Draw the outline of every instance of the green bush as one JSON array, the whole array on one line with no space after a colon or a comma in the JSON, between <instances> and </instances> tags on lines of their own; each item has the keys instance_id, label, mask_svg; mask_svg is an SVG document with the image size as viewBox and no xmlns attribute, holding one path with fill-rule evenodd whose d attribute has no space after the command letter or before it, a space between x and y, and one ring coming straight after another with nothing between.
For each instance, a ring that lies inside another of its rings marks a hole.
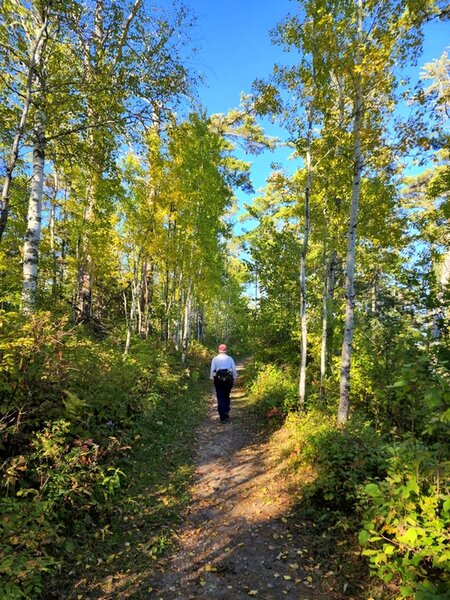
<instances>
[{"instance_id":1,"label":"green bush","mask_svg":"<svg viewBox=\"0 0 450 600\"><path fill-rule=\"evenodd\" d=\"M79 511L86 512L99 507L120 485L120 471L100 460L109 448L99 446L92 438L85 440L69 437L70 424L66 421L61 420L50 424L41 432L37 433L33 442L34 452L30 454L30 476L38 492L38 497L51 502L55 509L71 510L75 508Z\"/></svg>"},{"instance_id":2,"label":"green bush","mask_svg":"<svg viewBox=\"0 0 450 600\"><path fill-rule=\"evenodd\" d=\"M49 424L32 438L31 451L26 455L15 456L7 460L3 470L2 487L9 494L1 500L2 517L0 535L0 572L2 576L0 594L1 598L21 598L38 596L41 590L43 574L53 571L60 562L55 556L61 557L66 549L64 537L81 522L86 525L81 517L97 514L120 486L121 470L99 461L106 449L102 448L91 439L82 440L70 434L70 422L61 420Z\"/></svg>"},{"instance_id":3,"label":"green bush","mask_svg":"<svg viewBox=\"0 0 450 600\"><path fill-rule=\"evenodd\" d=\"M353 513L358 505L359 495L359 486L368 479L382 477L385 471L385 461L383 440L377 433L370 424L360 419L355 415L344 429L339 429L335 423L334 417L332 422L323 415L315 414L316 428L306 434L306 443L302 453L310 463L314 464L317 476L307 491L307 495L315 502L328 507L334 511L339 511L343 513ZM308 421L305 426L306 432L311 425Z\"/></svg>"},{"instance_id":4,"label":"green bush","mask_svg":"<svg viewBox=\"0 0 450 600\"><path fill-rule=\"evenodd\" d=\"M122 474L117 465L122 454L121 446L131 447L122 441L142 413L158 410L158 406L170 404L168 391L178 387L182 392L179 377L190 377L175 369L157 342L141 341L133 345L128 356L123 357L123 347L112 337L95 341L80 327L68 330L63 322L53 323L49 313L37 313L27 322L20 314L0 312L0 449L2 453L2 470L0 477L2 519L0 537L0 572L2 579L0 598L39 597L42 576L55 569L74 544L69 539L81 539L93 522L108 506L108 500L121 485Z\"/></svg>"},{"instance_id":5,"label":"green bush","mask_svg":"<svg viewBox=\"0 0 450 600\"><path fill-rule=\"evenodd\" d=\"M42 590L42 574L53 571L58 567L59 561L54 558L55 545L60 545L63 540L60 536L61 526L55 524L52 514L47 502L35 499L30 491L30 495L10 498L3 498L0 502L0 508L2 515L0 523L0 597L8 600L24 598L37 597Z\"/></svg>"},{"instance_id":6,"label":"green bush","mask_svg":"<svg viewBox=\"0 0 450 600\"><path fill-rule=\"evenodd\" d=\"M440 461L434 450L414 440L407 440L395 446L387 447L389 455L387 477L381 482L365 485L362 503L365 507L364 529L359 533L359 540L364 548L363 554L369 558L371 570L386 583L393 581L400 585L400 598L414 598L418 600L446 599L450 583L450 516L449 463Z\"/></svg>"},{"instance_id":7,"label":"green bush","mask_svg":"<svg viewBox=\"0 0 450 600\"><path fill-rule=\"evenodd\" d=\"M273 365L267 365L258 371L256 377L249 386L249 393L248 395L250 402L254 404L259 414L265 414L275 408L279 410L281 414L285 415L290 411L295 410L298 404L297 387L296 382L289 371L280 367Z\"/></svg>"},{"instance_id":8,"label":"green bush","mask_svg":"<svg viewBox=\"0 0 450 600\"><path fill-rule=\"evenodd\" d=\"M0 432L4 437L18 432L14 429L17 423L35 425L48 411L54 405L59 406L62 391L67 384L69 373L67 364L63 356L63 350L68 334L64 329L64 321L53 322L50 313L39 313L26 320L19 314L0 311L0 411L3 416Z\"/></svg>"}]
</instances>

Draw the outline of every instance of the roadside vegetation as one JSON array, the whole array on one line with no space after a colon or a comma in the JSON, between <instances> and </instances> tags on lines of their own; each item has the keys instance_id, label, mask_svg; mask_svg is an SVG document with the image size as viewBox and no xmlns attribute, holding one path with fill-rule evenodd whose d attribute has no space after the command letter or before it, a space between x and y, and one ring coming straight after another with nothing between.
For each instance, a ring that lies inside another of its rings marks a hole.
<instances>
[{"instance_id":1,"label":"roadside vegetation","mask_svg":"<svg viewBox=\"0 0 450 600\"><path fill-rule=\"evenodd\" d=\"M53 588L52 575L56 575L57 588L64 584L67 594L76 574L88 573L87 581L95 580L101 567L121 560L123 570L136 563L137 557L156 559L170 544L172 530L180 516L192 470L192 451L196 425L204 413L205 402L203 378L206 371L203 351L192 357L194 367L181 365L180 357L167 352L162 345L138 343L125 358L123 348L112 336L106 340L98 340L50 322L48 313L38 313L30 321L14 320L14 338L7 330L1 339L2 352L10 360L2 366L3 396L14 397L15 407L10 407L2 425L2 450L10 456L3 465L3 485L1 543L1 594L3 598L39 597Z\"/></svg>"}]
</instances>

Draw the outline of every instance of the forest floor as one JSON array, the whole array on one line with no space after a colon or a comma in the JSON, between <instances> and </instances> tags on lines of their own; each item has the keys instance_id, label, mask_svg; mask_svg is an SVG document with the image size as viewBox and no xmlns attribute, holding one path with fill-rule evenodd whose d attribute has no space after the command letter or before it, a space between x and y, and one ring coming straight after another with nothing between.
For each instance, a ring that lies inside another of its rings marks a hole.
<instances>
[{"instance_id":1,"label":"forest floor","mask_svg":"<svg viewBox=\"0 0 450 600\"><path fill-rule=\"evenodd\" d=\"M232 409L229 421L223 424L219 421L212 391L208 400L208 414L197 430L192 482L179 526L171 535L176 540L170 551L132 568L110 573L92 587L84 585L73 588L71 594L59 596L69 598L152 598L164 600L206 600L259 598L265 600L361 599L367 597L364 569L352 541L327 530L315 522L314 515L302 513L298 478L312 478L312 473L305 471L295 473L286 467L290 451L286 430L262 427L248 403L242 385L238 383L232 393ZM128 545L134 546L133 531L139 536L137 526L130 534ZM243 365L238 366L242 375Z\"/></svg>"}]
</instances>

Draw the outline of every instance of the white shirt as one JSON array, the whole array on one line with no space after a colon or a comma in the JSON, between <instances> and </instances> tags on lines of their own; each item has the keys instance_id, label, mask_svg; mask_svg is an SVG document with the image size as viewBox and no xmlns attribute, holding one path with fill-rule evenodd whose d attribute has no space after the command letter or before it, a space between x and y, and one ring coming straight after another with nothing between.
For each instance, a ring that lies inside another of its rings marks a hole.
<instances>
[{"instance_id":1,"label":"white shirt","mask_svg":"<svg viewBox=\"0 0 450 600\"><path fill-rule=\"evenodd\" d=\"M237 371L236 366L233 359L225 353L220 353L212 359L210 373L210 379L214 379L214 373L220 369L227 369L231 371L233 376L233 380L237 380Z\"/></svg>"}]
</instances>

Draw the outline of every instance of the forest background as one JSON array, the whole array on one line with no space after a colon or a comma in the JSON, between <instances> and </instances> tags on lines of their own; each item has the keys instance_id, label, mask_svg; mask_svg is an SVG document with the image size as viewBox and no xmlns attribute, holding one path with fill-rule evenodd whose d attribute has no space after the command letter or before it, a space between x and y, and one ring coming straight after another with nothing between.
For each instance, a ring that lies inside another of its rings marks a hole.
<instances>
[{"instance_id":1,"label":"forest background","mask_svg":"<svg viewBox=\"0 0 450 600\"><path fill-rule=\"evenodd\" d=\"M96 518L106 518L106 507L125 480L124 457L144 416L176 413L200 376L202 362L220 340L253 357L248 392L262 416L269 413L288 425L299 463L313 466L316 479L304 495L326 527L344 527L357 536L372 572L380 582L377 593L419 598L445 598L449 575L448 435L450 416L448 353L449 212L448 121L450 106L449 58L446 50L421 62L425 32L448 31L449 8L445 2L303 0L277 6L278 18L265 6L252 12L272 16L273 68L255 71L239 104L219 113L201 105L203 58L193 50L202 40L192 10L185 6L101 0L93 2L4 0L0 10L0 134L2 189L0 224L1 357L0 376L2 475L1 591L4 598L34 597L74 554ZM251 160L265 169L265 187L252 200ZM155 439L167 444L171 423L153 419ZM239 43L232 49L247 68ZM420 63L420 78L408 80Z\"/></svg>"}]
</instances>

